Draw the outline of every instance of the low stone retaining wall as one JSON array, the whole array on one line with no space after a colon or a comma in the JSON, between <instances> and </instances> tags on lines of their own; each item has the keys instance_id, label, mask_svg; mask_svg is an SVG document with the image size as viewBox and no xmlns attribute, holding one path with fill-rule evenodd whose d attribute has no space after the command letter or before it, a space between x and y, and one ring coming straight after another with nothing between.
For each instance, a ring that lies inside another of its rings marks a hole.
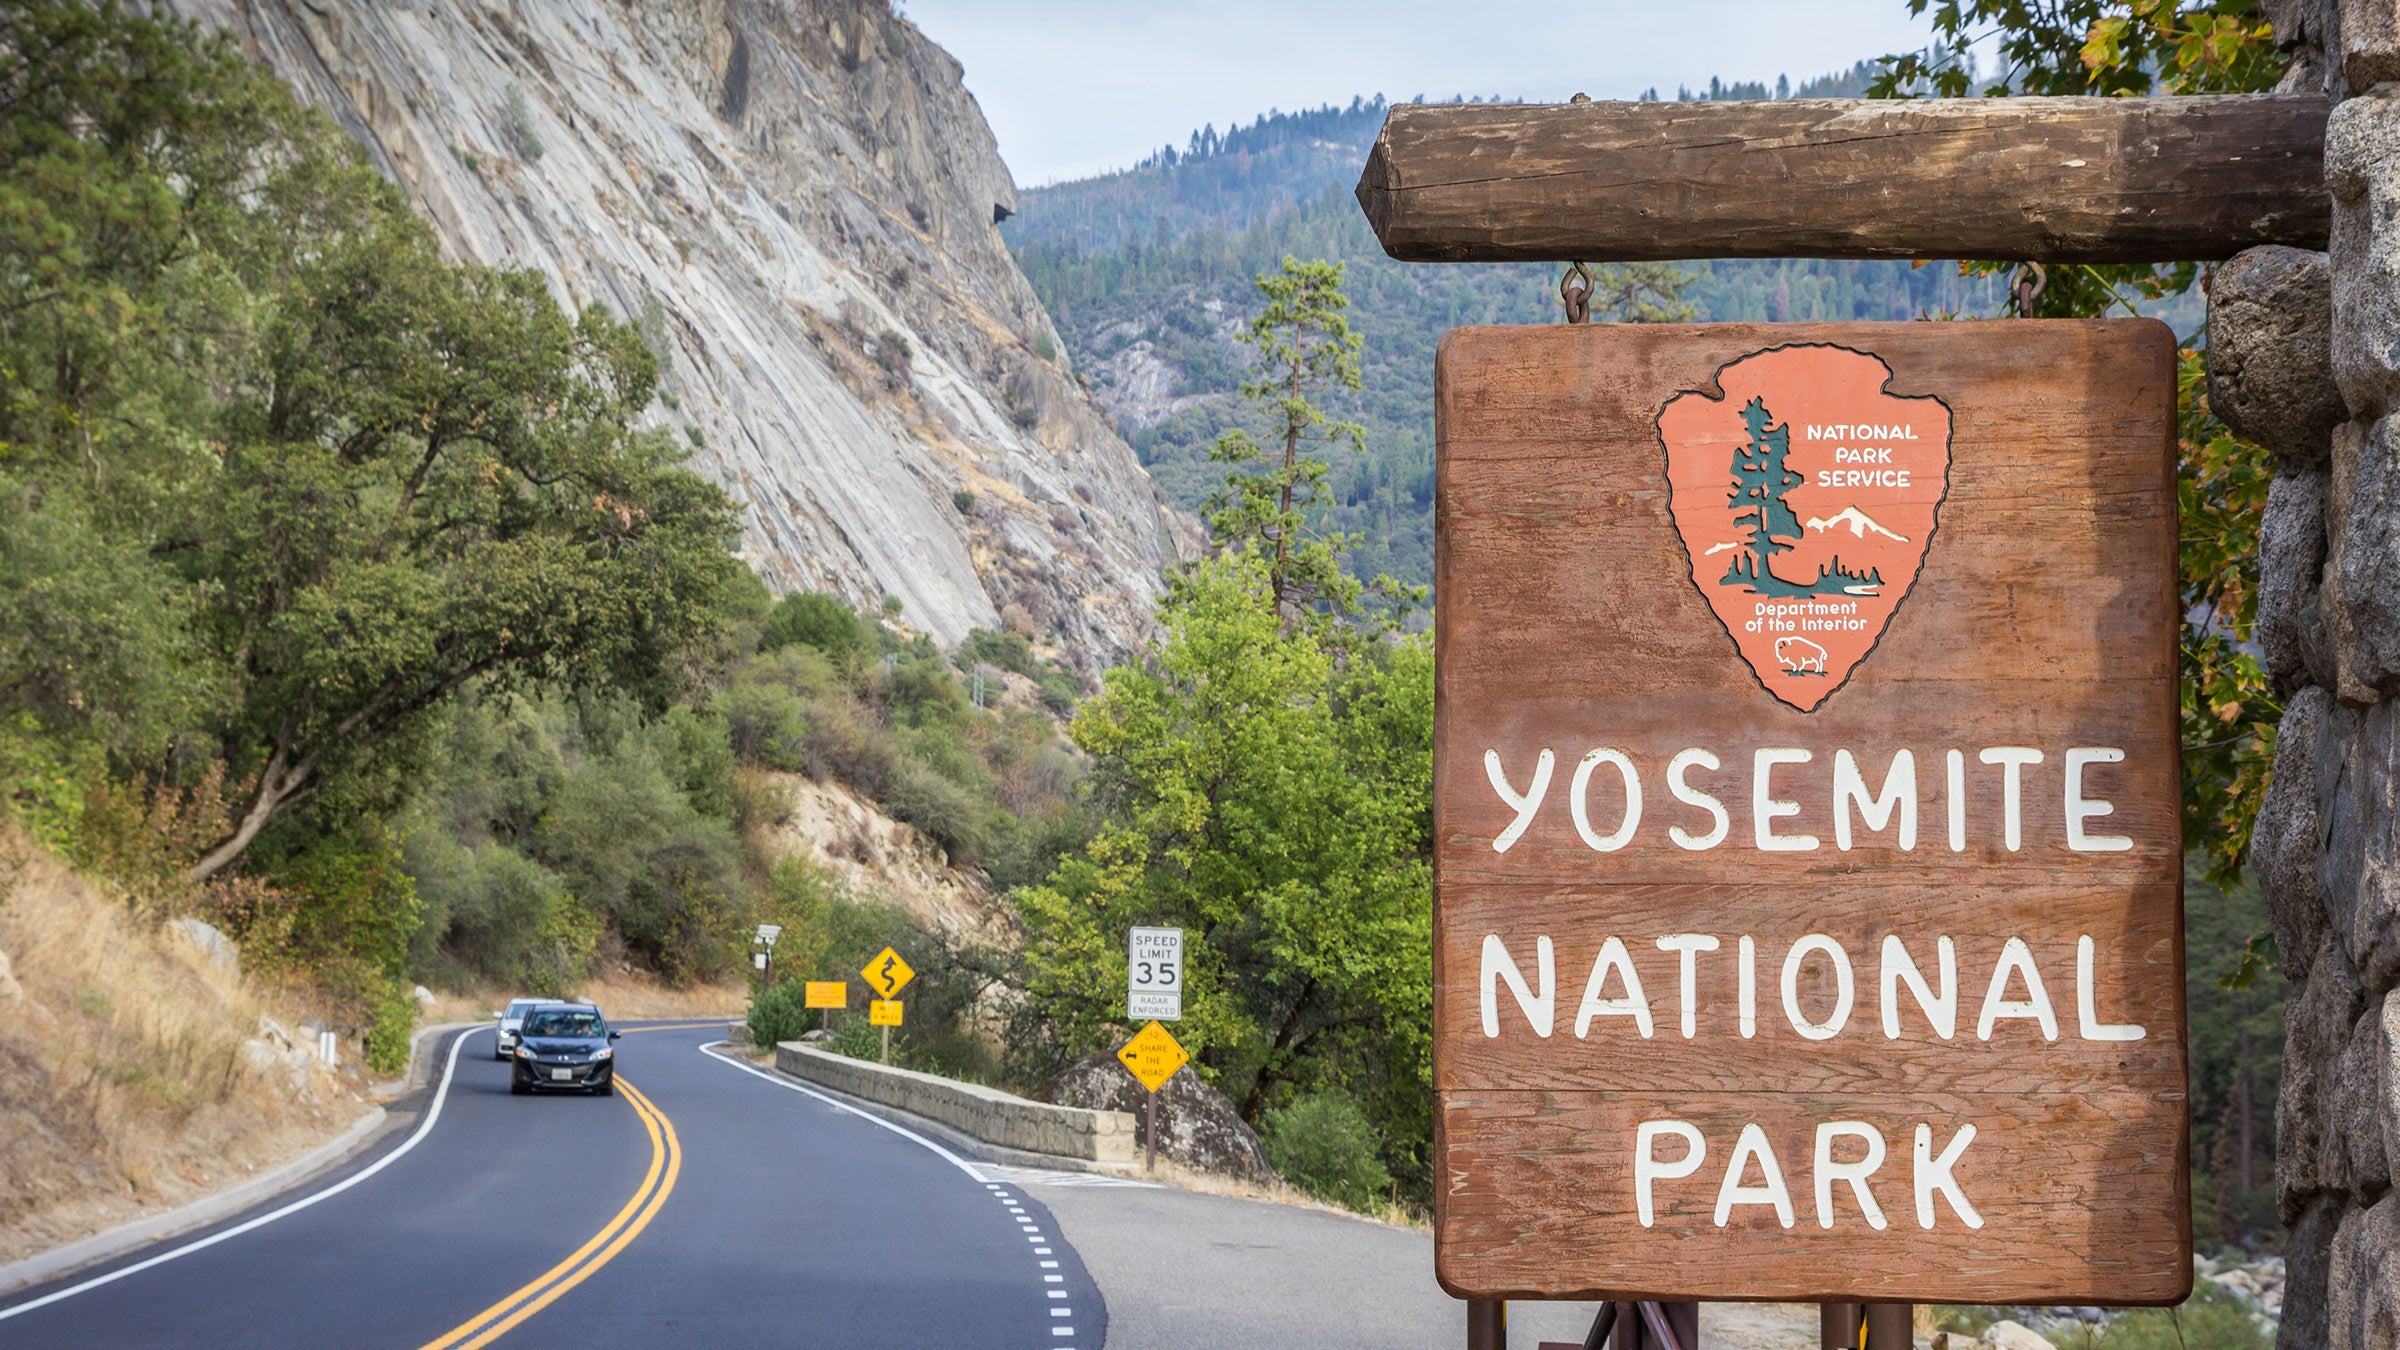
<instances>
[{"instance_id":1,"label":"low stone retaining wall","mask_svg":"<svg viewBox=\"0 0 2400 1350\"><path fill-rule=\"evenodd\" d=\"M796 1042L780 1042L776 1048L776 1068L788 1074L872 1102L893 1107L950 1127L979 1140L1005 1149L1104 1163L1131 1163L1136 1159L1138 1125L1129 1112L1070 1108L1032 1101L1000 1090L847 1057Z\"/></svg>"}]
</instances>

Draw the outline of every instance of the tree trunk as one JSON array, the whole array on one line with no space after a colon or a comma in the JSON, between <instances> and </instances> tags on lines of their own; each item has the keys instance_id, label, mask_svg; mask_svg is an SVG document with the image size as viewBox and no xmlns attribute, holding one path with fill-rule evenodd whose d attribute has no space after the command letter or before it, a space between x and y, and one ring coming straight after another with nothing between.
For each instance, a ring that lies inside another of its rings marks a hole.
<instances>
[{"instance_id":1,"label":"tree trunk","mask_svg":"<svg viewBox=\"0 0 2400 1350\"><path fill-rule=\"evenodd\" d=\"M310 776L311 764L287 768L284 751L278 750L260 776L259 785L250 804L231 832L185 871L184 879L194 882L205 881L238 858L272 818L300 792Z\"/></svg>"}]
</instances>

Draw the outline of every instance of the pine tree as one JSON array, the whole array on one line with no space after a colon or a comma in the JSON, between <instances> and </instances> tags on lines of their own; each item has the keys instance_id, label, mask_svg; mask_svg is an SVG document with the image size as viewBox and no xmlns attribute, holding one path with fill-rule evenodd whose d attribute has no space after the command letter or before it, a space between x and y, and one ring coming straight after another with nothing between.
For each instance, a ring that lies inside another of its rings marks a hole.
<instances>
[{"instance_id":1,"label":"pine tree","mask_svg":"<svg viewBox=\"0 0 2400 1350\"><path fill-rule=\"evenodd\" d=\"M1252 550L1264 560L1278 615L1288 627L1309 613L1348 617L1359 612L1360 583L1342 573L1337 554L1356 543L1350 536L1317 532L1308 515L1324 494L1327 466L1314 452L1319 447L1363 448L1363 427L1355 421L1333 421L1311 401L1333 391L1357 391L1362 338L1349 326L1342 264L1285 257L1279 272L1256 278L1267 305L1240 338L1257 353L1253 376L1241 390L1267 417L1267 445L1239 427L1222 435L1211 450L1211 460L1232 466L1225 487L1208 501L1209 521L1217 545L1229 551Z\"/></svg>"},{"instance_id":2,"label":"pine tree","mask_svg":"<svg viewBox=\"0 0 2400 1350\"><path fill-rule=\"evenodd\" d=\"M1788 469L1789 425L1768 427L1772 414L1756 396L1743 409L1742 416L1750 432L1750 441L1736 452L1729 494L1734 520L1751 522L1751 537L1725 580L1746 577L1764 591L1777 584L1768 564L1801 537L1803 526L1784 498L1790 489L1805 483L1805 476Z\"/></svg>"},{"instance_id":3,"label":"pine tree","mask_svg":"<svg viewBox=\"0 0 2400 1350\"><path fill-rule=\"evenodd\" d=\"M1591 300L1594 313L1626 323L1662 323L1687 322L1699 316L1699 307L1681 298L1696 274L1671 262L1607 263L1594 268L1595 278Z\"/></svg>"}]
</instances>

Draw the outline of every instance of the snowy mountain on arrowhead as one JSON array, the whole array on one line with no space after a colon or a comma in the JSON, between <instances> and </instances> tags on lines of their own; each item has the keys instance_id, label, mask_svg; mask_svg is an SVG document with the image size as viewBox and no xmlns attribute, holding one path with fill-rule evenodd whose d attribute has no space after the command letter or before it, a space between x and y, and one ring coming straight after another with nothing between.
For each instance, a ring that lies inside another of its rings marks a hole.
<instances>
[{"instance_id":1,"label":"snowy mountain on arrowhead","mask_svg":"<svg viewBox=\"0 0 2400 1350\"><path fill-rule=\"evenodd\" d=\"M1851 506L1831 517L1812 517L1804 522L1805 529L1827 531L1839 526L1847 525L1855 538L1864 538L1869 531L1899 542L1908 542L1906 537L1884 527L1855 506Z\"/></svg>"}]
</instances>

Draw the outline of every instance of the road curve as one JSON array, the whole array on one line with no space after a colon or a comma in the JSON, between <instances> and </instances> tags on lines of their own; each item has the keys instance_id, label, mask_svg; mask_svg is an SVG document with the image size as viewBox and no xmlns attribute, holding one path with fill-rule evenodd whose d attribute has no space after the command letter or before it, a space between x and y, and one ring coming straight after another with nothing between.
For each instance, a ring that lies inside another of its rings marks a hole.
<instances>
[{"instance_id":1,"label":"road curve","mask_svg":"<svg viewBox=\"0 0 2400 1350\"><path fill-rule=\"evenodd\" d=\"M1107 1313L1091 1278L1041 1202L925 1140L702 1047L723 1034L721 1023L625 1028L616 1098L511 1097L487 1027L458 1034L443 1047L440 1081L393 1111L404 1119L381 1146L296 1190L215 1225L9 1297L0 1304L0 1347L395 1347L406 1350L826 1344L1100 1347Z\"/></svg>"}]
</instances>

